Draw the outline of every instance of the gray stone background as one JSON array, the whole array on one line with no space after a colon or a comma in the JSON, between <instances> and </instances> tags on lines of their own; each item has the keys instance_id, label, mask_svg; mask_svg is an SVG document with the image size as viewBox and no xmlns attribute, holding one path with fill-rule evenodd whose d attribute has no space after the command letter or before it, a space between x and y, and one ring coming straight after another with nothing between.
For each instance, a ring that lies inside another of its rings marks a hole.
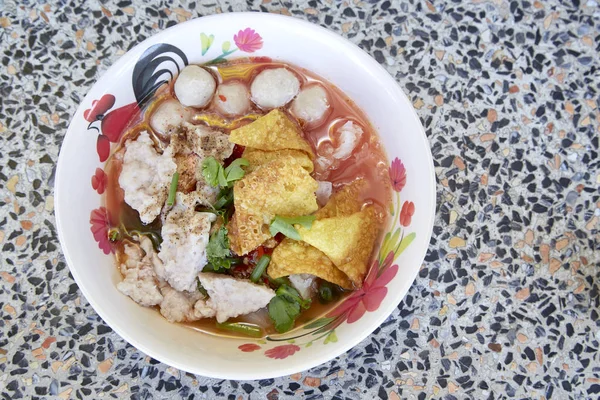
<instances>
[{"instance_id":1,"label":"gray stone background","mask_svg":"<svg viewBox=\"0 0 600 400\"><path fill-rule=\"evenodd\" d=\"M600 391L599 330L600 195L599 137L600 127L600 7L597 0L461 1L210 1L63 1L57 2L0 0L0 308L0 392L3 399L32 398L111 398L344 399L498 399L502 398L575 399L597 398ZM69 119L94 80L132 46L166 27L201 15L244 10L282 13L323 25L358 44L388 69L411 99L427 131L437 168L439 209L427 259L407 298L376 332L347 354L307 372L277 379L243 382L207 379L170 368L135 350L104 324L81 295L66 266L57 241L53 211L53 172Z\"/></svg>"}]
</instances>

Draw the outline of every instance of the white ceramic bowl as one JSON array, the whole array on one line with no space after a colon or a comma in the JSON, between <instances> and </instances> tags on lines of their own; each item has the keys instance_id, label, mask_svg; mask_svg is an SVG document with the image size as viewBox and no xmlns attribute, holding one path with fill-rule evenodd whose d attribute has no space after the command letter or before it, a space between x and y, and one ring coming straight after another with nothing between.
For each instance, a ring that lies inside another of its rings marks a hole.
<instances>
[{"instance_id":1,"label":"white ceramic bowl","mask_svg":"<svg viewBox=\"0 0 600 400\"><path fill-rule=\"evenodd\" d=\"M424 130L409 101L392 77L373 59L349 41L323 28L294 18L258 13L233 13L200 18L170 28L141 43L118 60L91 89L76 112L63 142L56 174L56 216L59 238L69 267L82 292L99 315L120 335L139 350L171 366L203 376L228 379L261 379L291 374L316 366L344 353L364 339L390 315L408 291L423 261L431 234L435 209L435 182L432 158ZM101 249L106 223L100 193L104 191L102 159L122 120L136 110L144 92L142 72L151 70L148 61L159 53L170 57L170 61L156 66L159 70L189 63L204 63L220 57L266 56L305 68L329 80L349 96L368 116L385 146L390 162L390 176L394 183L394 223L380 252L381 276L371 275L363 289L350 297L332 316L286 337L304 336L282 341L226 339L196 332L183 326L169 323L155 311L138 305L116 290L115 285L120 279L112 254L106 255ZM94 102L108 93L115 97L107 96L93 110ZM95 114L104 115L104 120L90 123ZM162 42L175 47L154 46ZM97 242L89 229L96 232Z\"/></svg>"}]
</instances>

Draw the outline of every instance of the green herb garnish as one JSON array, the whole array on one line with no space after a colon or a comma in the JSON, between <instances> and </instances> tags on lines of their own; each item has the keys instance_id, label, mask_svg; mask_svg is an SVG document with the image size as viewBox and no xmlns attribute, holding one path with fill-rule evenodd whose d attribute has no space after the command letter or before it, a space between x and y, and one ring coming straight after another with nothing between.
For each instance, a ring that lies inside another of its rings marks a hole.
<instances>
[{"instance_id":1,"label":"green herb garnish","mask_svg":"<svg viewBox=\"0 0 600 400\"><path fill-rule=\"evenodd\" d=\"M179 173L177 172L176 171L172 177L167 203L168 206L173 206L175 199L178 183L179 177Z\"/></svg>"},{"instance_id":2,"label":"green herb garnish","mask_svg":"<svg viewBox=\"0 0 600 400\"><path fill-rule=\"evenodd\" d=\"M214 157L208 157L203 161L202 166L202 173L205 179L208 184L214 187L218 186L219 182L219 172L222 167Z\"/></svg>"},{"instance_id":3,"label":"green herb garnish","mask_svg":"<svg viewBox=\"0 0 600 400\"><path fill-rule=\"evenodd\" d=\"M233 202L233 190L230 188L224 188L218 193L217 198L213 206L216 210L219 210L224 209L230 206Z\"/></svg>"},{"instance_id":4,"label":"green herb garnish","mask_svg":"<svg viewBox=\"0 0 600 400\"><path fill-rule=\"evenodd\" d=\"M300 225L306 229L310 229L316 217L313 214L308 216L290 217L286 217L276 216L271 223L269 229L272 236L274 236L278 233L281 233L290 238L296 240L301 240L301 236L293 225L294 224Z\"/></svg>"},{"instance_id":5,"label":"green herb garnish","mask_svg":"<svg viewBox=\"0 0 600 400\"><path fill-rule=\"evenodd\" d=\"M259 281L271 260L271 257L267 255L263 255L259 260L257 264L252 272L250 276L250 280L255 283Z\"/></svg>"},{"instance_id":6,"label":"green herb garnish","mask_svg":"<svg viewBox=\"0 0 600 400\"><path fill-rule=\"evenodd\" d=\"M216 323L217 328L234 332L241 333L248 336L253 337L259 338L263 336L263 332L261 328L257 326L245 323L231 322L227 322L223 323Z\"/></svg>"},{"instance_id":7,"label":"green herb garnish","mask_svg":"<svg viewBox=\"0 0 600 400\"><path fill-rule=\"evenodd\" d=\"M300 314L301 309L306 309L310 307L311 301L310 299L303 299L299 294L296 289L284 284L279 287L276 292L276 296L271 300L268 306L268 312L271 319L277 332L282 333L286 332L293 328L295 320Z\"/></svg>"},{"instance_id":8,"label":"green herb garnish","mask_svg":"<svg viewBox=\"0 0 600 400\"><path fill-rule=\"evenodd\" d=\"M229 258L231 254L227 228L225 226L221 226L217 231L210 235L209 242L206 248L208 263L210 263L215 271L222 269L229 269L232 263Z\"/></svg>"},{"instance_id":9,"label":"green herb garnish","mask_svg":"<svg viewBox=\"0 0 600 400\"><path fill-rule=\"evenodd\" d=\"M226 169L225 167L225 172L226 178L228 182L233 181L239 180L244 176L245 172L241 167L249 165L249 161L243 158L238 158L231 162L231 163Z\"/></svg>"},{"instance_id":10,"label":"green herb garnish","mask_svg":"<svg viewBox=\"0 0 600 400\"><path fill-rule=\"evenodd\" d=\"M249 165L249 163L246 159L240 158L234 160L227 168L223 168L223 166L212 156L205 159L202 164L202 173L207 183L213 187L220 186L223 188L231 187L234 182L242 178L246 172L240 167Z\"/></svg>"}]
</instances>

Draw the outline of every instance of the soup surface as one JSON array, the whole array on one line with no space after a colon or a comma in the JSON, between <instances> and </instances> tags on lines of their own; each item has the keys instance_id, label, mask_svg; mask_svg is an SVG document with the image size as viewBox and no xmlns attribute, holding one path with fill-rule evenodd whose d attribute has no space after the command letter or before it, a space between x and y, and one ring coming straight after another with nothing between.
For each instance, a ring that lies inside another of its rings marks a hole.
<instances>
[{"instance_id":1,"label":"soup surface","mask_svg":"<svg viewBox=\"0 0 600 400\"><path fill-rule=\"evenodd\" d=\"M160 88L141 115L132 120L107 162L108 185L104 196L112 228L108 234L116 249L116 263L124 278L117 288L143 306L154 307L167 319L210 334L259 337L289 331L331 311L347 294L361 287L388 219L391 198L386 157L377 134L362 111L337 88L309 71L284 63L261 59L240 59L216 65L186 66L172 83Z\"/></svg>"}]
</instances>

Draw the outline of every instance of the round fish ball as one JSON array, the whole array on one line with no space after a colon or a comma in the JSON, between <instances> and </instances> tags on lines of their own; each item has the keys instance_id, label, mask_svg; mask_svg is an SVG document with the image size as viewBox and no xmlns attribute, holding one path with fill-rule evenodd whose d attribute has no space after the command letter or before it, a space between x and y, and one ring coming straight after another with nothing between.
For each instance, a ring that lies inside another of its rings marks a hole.
<instances>
[{"instance_id":1,"label":"round fish ball","mask_svg":"<svg viewBox=\"0 0 600 400\"><path fill-rule=\"evenodd\" d=\"M300 92L291 104L290 110L294 116L307 122L308 123L313 123L322 119L326 114L330 107L326 90L320 85L312 85L300 91Z\"/></svg>"},{"instance_id":2,"label":"round fish ball","mask_svg":"<svg viewBox=\"0 0 600 400\"><path fill-rule=\"evenodd\" d=\"M206 106L210 101L215 91L216 83L214 78L211 73L196 65L188 65L180 73L174 85L174 90L177 97L184 106L200 108Z\"/></svg>"},{"instance_id":3,"label":"round fish ball","mask_svg":"<svg viewBox=\"0 0 600 400\"><path fill-rule=\"evenodd\" d=\"M232 116L245 114L250 107L249 93L245 84L234 82L232 83L225 83L218 86L215 98L215 104L219 111L226 115Z\"/></svg>"},{"instance_id":4,"label":"round fish ball","mask_svg":"<svg viewBox=\"0 0 600 400\"><path fill-rule=\"evenodd\" d=\"M150 121L150 125L155 132L162 135L166 135L169 131L169 127L177 127L184 122L189 120L190 115L188 110L178 101L174 99L170 99L159 104L151 116Z\"/></svg>"},{"instance_id":5,"label":"round fish ball","mask_svg":"<svg viewBox=\"0 0 600 400\"><path fill-rule=\"evenodd\" d=\"M256 76L251 85L251 95L252 101L260 107L267 109L281 107L285 105L290 101L298 94L300 83L297 77L291 72L285 68L265 69Z\"/></svg>"}]
</instances>

